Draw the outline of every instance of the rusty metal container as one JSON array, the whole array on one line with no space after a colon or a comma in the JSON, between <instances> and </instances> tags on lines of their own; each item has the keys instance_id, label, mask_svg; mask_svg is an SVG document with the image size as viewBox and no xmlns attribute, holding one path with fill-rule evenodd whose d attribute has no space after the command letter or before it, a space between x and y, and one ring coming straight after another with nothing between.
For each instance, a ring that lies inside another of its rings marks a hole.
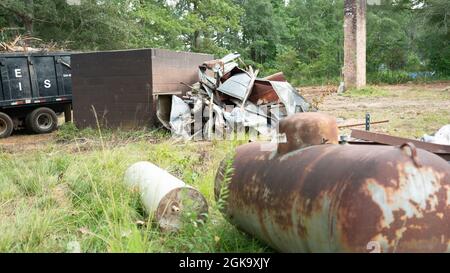
<instances>
[{"instance_id":1,"label":"rusty metal container","mask_svg":"<svg viewBox=\"0 0 450 273\"><path fill-rule=\"evenodd\" d=\"M205 61L214 59L212 55L186 52L178 52L161 49L140 49L136 50L107 51L72 54L72 74L74 121L78 128L97 127L97 122L104 127L130 129L145 127L150 127L156 123L156 103L158 95L181 95L190 89L184 84L191 85L198 81L198 66Z\"/></svg>"},{"instance_id":2,"label":"rusty metal container","mask_svg":"<svg viewBox=\"0 0 450 273\"><path fill-rule=\"evenodd\" d=\"M237 148L233 161L224 160L216 176L215 193L217 199L223 199L225 204L223 212L230 221L241 229L259 238L277 250L283 252L370 252L373 247L381 252L448 252L450 243L450 165L438 156L409 144L395 147L389 146L334 144L314 145L298 149L293 145L291 150L282 152L262 150L263 143L251 143Z\"/></svg>"}]
</instances>

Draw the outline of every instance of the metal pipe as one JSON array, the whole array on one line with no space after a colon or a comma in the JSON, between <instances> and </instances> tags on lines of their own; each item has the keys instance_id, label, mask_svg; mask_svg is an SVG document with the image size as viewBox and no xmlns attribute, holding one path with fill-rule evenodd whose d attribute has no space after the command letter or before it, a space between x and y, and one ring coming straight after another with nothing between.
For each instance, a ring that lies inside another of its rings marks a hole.
<instances>
[{"instance_id":1,"label":"metal pipe","mask_svg":"<svg viewBox=\"0 0 450 273\"><path fill-rule=\"evenodd\" d=\"M154 216L161 229L165 231L178 231L182 226L183 222L186 217L197 220L199 219L203 220L208 210L208 205L205 199L201 193L181 180L173 176L166 171L149 162L138 162L129 167L125 174L124 181L130 188L139 190L142 202L148 214Z\"/></svg>"},{"instance_id":2,"label":"metal pipe","mask_svg":"<svg viewBox=\"0 0 450 273\"><path fill-rule=\"evenodd\" d=\"M406 144L401 147L367 145L329 144L306 146L286 145L292 149L283 152L264 149L265 143L252 143L238 147L231 165L228 160L223 161L216 176L215 189L216 200L224 200L223 212L229 221L248 233L257 237L279 251L284 252L369 252L369 248L373 246L383 252L445 252L450 250L450 168L448 163L432 153L416 148L411 144ZM308 129L296 124L285 124L286 127ZM294 139L287 134L288 142Z\"/></svg>"},{"instance_id":3,"label":"metal pipe","mask_svg":"<svg viewBox=\"0 0 450 273\"><path fill-rule=\"evenodd\" d=\"M363 123L352 124L344 125L339 125L338 127L339 129L355 127L367 125L367 123L365 122ZM390 121L388 120L384 120L380 121L370 122L370 125L378 124L387 123Z\"/></svg>"}]
</instances>

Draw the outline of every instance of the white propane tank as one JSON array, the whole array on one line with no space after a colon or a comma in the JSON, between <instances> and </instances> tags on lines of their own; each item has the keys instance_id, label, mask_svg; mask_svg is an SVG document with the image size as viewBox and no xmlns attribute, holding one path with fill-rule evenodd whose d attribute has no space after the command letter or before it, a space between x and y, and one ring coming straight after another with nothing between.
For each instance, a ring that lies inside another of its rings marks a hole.
<instances>
[{"instance_id":1,"label":"white propane tank","mask_svg":"<svg viewBox=\"0 0 450 273\"><path fill-rule=\"evenodd\" d=\"M129 167L125 174L124 181L130 188L140 191L141 200L145 208L149 215L154 215L157 222L161 229L167 231L176 231L180 229L183 222L183 217L195 217L198 219L204 219L208 210L208 205L205 199L201 193L181 180L173 176L168 172L149 162L138 162Z\"/></svg>"}]
</instances>

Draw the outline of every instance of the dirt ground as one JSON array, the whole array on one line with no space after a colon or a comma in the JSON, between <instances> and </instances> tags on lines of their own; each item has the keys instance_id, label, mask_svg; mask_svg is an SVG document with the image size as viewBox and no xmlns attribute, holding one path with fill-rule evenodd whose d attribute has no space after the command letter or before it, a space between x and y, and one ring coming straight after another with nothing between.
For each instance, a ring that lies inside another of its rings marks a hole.
<instances>
[{"instance_id":1,"label":"dirt ground","mask_svg":"<svg viewBox=\"0 0 450 273\"><path fill-rule=\"evenodd\" d=\"M18 130L20 131L15 131L11 137L4 139L0 139L0 151L2 150L10 152L14 152L16 150L25 151L38 149L52 142L55 138L56 132L48 134L37 135L31 133L26 130ZM64 122L64 116L62 115L58 117L58 126L61 126Z\"/></svg>"},{"instance_id":2,"label":"dirt ground","mask_svg":"<svg viewBox=\"0 0 450 273\"><path fill-rule=\"evenodd\" d=\"M355 95L335 94L336 87L330 86L301 88L300 91L310 102L321 98L318 107L320 111L328 113L336 117L339 125L353 124L358 123L364 123L366 113L370 113L372 121L389 120L389 123L381 124L372 126L372 130L398 136L419 139L425 134L433 134L444 125L450 124L450 82L440 82L429 84L412 84L372 86L371 88L375 91L371 94L359 94ZM340 131L345 134L350 134L350 129ZM363 129L364 125L356 129Z\"/></svg>"},{"instance_id":3,"label":"dirt ground","mask_svg":"<svg viewBox=\"0 0 450 273\"><path fill-rule=\"evenodd\" d=\"M336 116L340 125L359 123L365 121L365 114L370 113L373 121L389 119L389 123L372 126L372 130L410 138L420 138L424 133L432 134L445 124L450 124L450 81L428 84L414 84L392 85L372 86L377 91L368 95L344 95L336 94L336 86L326 86L304 87L300 88L301 94L310 101L317 103L320 111ZM25 131L19 131L9 138L0 140L0 150L13 151L17 149L23 151L37 149L55 141L56 132L44 135L33 135ZM350 133L349 128L341 131L345 135Z\"/></svg>"},{"instance_id":4,"label":"dirt ground","mask_svg":"<svg viewBox=\"0 0 450 273\"><path fill-rule=\"evenodd\" d=\"M369 109L384 109L401 108L405 109L421 108L448 109L450 106L450 100L433 100L434 96L428 96L429 99L424 99L426 94L415 96L414 95L408 96L408 92L410 93L419 91L436 93L443 92L450 92L450 82L440 82L442 83L415 85L394 85L378 86L389 93L387 97L378 97L375 99L368 99L366 96L359 99L350 99L347 97L336 95L328 96L324 102L321 109L322 111L331 112L345 110L352 110L364 108ZM392 97L396 97L396 99L392 99Z\"/></svg>"},{"instance_id":5,"label":"dirt ground","mask_svg":"<svg viewBox=\"0 0 450 273\"><path fill-rule=\"evenodd\" d=\"M8 138L4 139L0 139L0 150L5 150L12 153L15 149L23 151L24 150L30 150L37 149L40 147L44 146L49 143L54 139L56 133L54 132L50 134L34 135L24 131L19 131L12 136Z\"/></svg>"}]
</instances>

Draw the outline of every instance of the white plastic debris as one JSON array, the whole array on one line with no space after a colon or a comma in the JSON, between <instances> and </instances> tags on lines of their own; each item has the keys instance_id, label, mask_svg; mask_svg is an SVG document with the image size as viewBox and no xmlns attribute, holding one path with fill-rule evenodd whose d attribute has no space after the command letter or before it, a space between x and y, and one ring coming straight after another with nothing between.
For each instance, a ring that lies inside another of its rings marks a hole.
<instances>
[{"instance_id":1,"label":"white plastic debris","mask_svg":"<svg viewBox=\"0 0 450 273\"><path fill-rule=\"evenodd\" d=\"M450 124L445 126L444 126L433 136L427 135L425 134L422 139L423 139L423 141L436 144L446 145L450 145Z\"/></svg>"}]
</instances>

